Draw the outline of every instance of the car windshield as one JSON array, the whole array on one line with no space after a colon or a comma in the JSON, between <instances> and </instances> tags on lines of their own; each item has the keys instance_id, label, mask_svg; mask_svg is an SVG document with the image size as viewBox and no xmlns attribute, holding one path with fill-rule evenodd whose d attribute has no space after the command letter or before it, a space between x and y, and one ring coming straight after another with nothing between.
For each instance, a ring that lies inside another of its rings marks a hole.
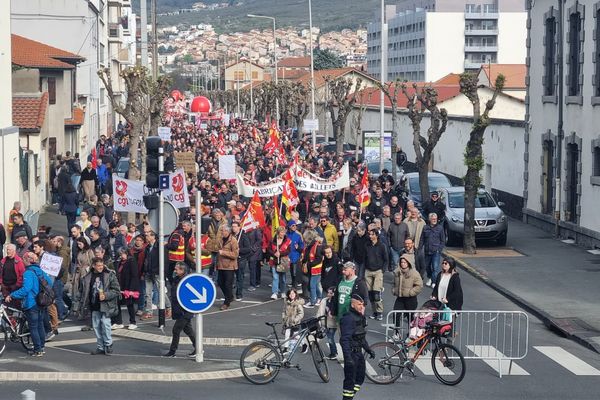
<instances>
[{"instance_id":1,"label":"car windshield","mask_svg":"<svg viewBox=\"0 0 600 400\"><path fill-rule=\"evenodd\" d=\"M433 191L442 188L450 187L451 185L448 179L444 176L430 175L428 178L430 191ZM409 178L410 191L413 193L420 193L419 178L420 177L417 176Z\"/></svg>"},{"instance_id":2,"label":"car windshield","mask_svg":"<svg viewBox=\"0 0 600 400\"><path fill-rule=\"evenodd\" d=\"M369 173L379 174L380 172L380 167L379 169L380 164L378 160L374 162L370 162L368 163L368 167ZM391 174L392 168L392 164L391 160L384 160L384 169L387 169Z\"/></svg>"},{"instance_id":3,"label":"car windshield","mask_svg":"<svg viewBox=\"0 0 600 400\"><path fill-rule=\"evenodd\" d=\"M486 192L479 192L476 197L475 202L475 208L489 208L497 206L494 201L490 195ZM449 199L448 203L450 208L464 208L464 192L455 192L453 193L449 193Z\"/></svg>"}]
</instances>

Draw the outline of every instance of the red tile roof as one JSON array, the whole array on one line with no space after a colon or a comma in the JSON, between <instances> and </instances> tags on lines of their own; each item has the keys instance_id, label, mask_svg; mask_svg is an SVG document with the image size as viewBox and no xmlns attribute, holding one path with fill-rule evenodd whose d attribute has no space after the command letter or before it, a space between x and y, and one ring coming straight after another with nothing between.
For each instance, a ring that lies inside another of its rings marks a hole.
<instances>
[{"instance_id":1,"label":"red tile roof","mask_svg":"<svg viewBox=\"0 0 600 400\"><path fill-rule=\"evenodd\" d=\"M434 82L436 83L434 84L445 85L459 85L460 79L460 75L461 74L451 73Z\"/></svg>"},{"instance_id":2,"label":"red tile roof","mask_svg":"<svg viewBox=\"0 0 600 400\"><path fill-rule=\"evenodd\" d=\"M65 126L79 126L83 125L85 112L82 108L78 107L73 107L72 112L72 117L70 118L65 119Z\"/></svg>"},{"instance_id":3,"label":"red tile roof","mask_svg":"<svg viewBox=\"0 0 600 400\"><path fill-rule=\"evenodd\" d=\"M363 76L364 78L372 80L375 79L360 70L352 67L345 67L343 68L331 69L319 70L314 72L315 88L318 88L322 86L326 83L326 78L329 77L333 79L336 79L343 76L353 72ZM308 86L310 82L311 78L310 73L306 73L297 79L297 81Z\"/></svg>"},{"instance_id":4,"label":"red tile roof","mask_svg":"<svg viewBox=\"0 0 600 400\"><path fill-rule=\"evenodd\" d=\"M457 85L441 85L436 83L432 84L417 83L418 87L421 88L426 85L431 86L437 90L438 96L438 103L441 103L460 94L460 87ZM368 106L379 106L380 102L380 88L367 88L362 90L357 100L357 104L361 102L361 98L364 104ZM399 87L396 95L397 101L397 106L400 108L407 108L408 100ZM414 90L411 83L407 83L407 91L409 94L413 94ZM385 107L391 107L391 104L387 96L384 96L384 103Z\"/></svg>"},{"instance_id":5,"label":"red tile roof","mask_svg":"<svg viewBox=\"0 0 600 400\"><path fill-rule=\"evenodd\" d=\"M505 89L526 89L525 79L527 71L527 68L525 64L483 64L482 69L490 81L490 87L494 88L496 78L499 74L503 74L506 79L505 84Z\"/></svg>"},{"instance_id":6,"label":"red tile roof","mask_svg":"<svg viewBox=\"0 0 600 400\"><path fill-rule=\"evenodd\" d=\"M12 63L19 66L33 68L62 69L74 69L76 64L84 60L84 58L72 53L42 43L17 35L11 34L12 52Z\"/></svg>"},{"instance_id":7,"label":"red tile roof","mask_svg":"<svg viewBox=\"0 0 600 400\"><path fill-rule=\"evenodd\" d=\"M278 67L295 68L310 68L311 63L310 56L303 57L289 57L278 60Z\"/></svg>"},{"instance_id":8,"label":"red tile roof","mask_svg":"<svg viewBox=\"0 0 600 400\"><path fill-rule=\"evenodd\" d=\"M305 70L278 70L278 79L292 80L296 80L302 77L304 75L308 73L310 77L310 72Z\"/></svg>"},{"instance_id":9,"label":"red tile roof","mask_svg":"<svg viewBox=\"0 0 600 400\"><path fill-rule=\"evenodd\" d=\"M12 115L14 124L24 131L35 132L39 132L44 123L46 112L48 105L48 93L44 92L41 96L13 96L12 101L13 110Z\"/></svg>"}]
</instances>

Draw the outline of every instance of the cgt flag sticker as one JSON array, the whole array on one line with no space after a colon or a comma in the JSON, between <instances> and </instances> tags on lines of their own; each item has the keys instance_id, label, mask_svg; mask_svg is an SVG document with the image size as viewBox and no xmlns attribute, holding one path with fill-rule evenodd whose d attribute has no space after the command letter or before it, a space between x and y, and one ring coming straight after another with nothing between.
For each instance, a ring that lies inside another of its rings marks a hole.
<instances>
[{"instance_id":1,"label":"cgt flag sticker","mask_svg":"<svg viewBox=\"0 0 600 400\"><path fill-rule=\"evenodd\" d=\"M170 185L169 189L163 191L164 196L165 200L170 202L175 208L181 208L190 207L189 196L186 183L186 178L185 173L183 167L173 173L169 173Z\"/></svg>"},{"instance_id":2,"label":"cgt flag sticker","mask_svg":"<svg viewBox=\"0 0 600 400\"><path fill-rule=\"evenodd\" d=\"M127 212L148 213L148 209L144 205L143 197L145 193L145 186L143 182L120 178L115 174L113 174L114 210L120 212Z\"/></svg>"}]
</instances>

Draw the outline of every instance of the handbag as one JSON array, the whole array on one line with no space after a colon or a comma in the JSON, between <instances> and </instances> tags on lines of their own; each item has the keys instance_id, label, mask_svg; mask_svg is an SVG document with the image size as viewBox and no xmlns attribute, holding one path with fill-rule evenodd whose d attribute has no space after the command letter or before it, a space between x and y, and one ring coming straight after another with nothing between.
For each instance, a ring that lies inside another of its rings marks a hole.
<instances>
[{"instance_id":1,"label":"handbag","mask_svg":"<svg viewBox=\"0 0 600 400\"><path fill-rule=\"evenodd\" d=\"M279 262L276 265L276 272L281 273L285 272L289 269L290 265L290 260L288 256L283 256L279 258Z\"/></svg>"}]
</instances>

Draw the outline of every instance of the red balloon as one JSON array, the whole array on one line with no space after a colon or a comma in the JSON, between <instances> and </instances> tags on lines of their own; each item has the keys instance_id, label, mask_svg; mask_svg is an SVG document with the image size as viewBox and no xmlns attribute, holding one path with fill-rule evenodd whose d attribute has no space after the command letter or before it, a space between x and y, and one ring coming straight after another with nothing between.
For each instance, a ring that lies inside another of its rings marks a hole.
<instances>
[{"instance_id":1,"label":"red balloon","mask_svg":"<svg viewBox=\"0 0 600 400\"><path fill-rule=\"evenodd\" d=\"M211 111L211 104L208 98L207 98L203 96L198 96L193 99L191 104L190 107L190 111L196 113L207 113Z\"/></svg>"},{"instance_id":2,"label":"red balloon","mask_svg":"<svg viewBox=\"0 0 600 400\"><path fill-rule=\"evenodd\" d=\"M172 100L178 101L183 99L183 97L180 91L175 89L171 91L171 97L174 99Z\"/></svg>"}]
</instances>

